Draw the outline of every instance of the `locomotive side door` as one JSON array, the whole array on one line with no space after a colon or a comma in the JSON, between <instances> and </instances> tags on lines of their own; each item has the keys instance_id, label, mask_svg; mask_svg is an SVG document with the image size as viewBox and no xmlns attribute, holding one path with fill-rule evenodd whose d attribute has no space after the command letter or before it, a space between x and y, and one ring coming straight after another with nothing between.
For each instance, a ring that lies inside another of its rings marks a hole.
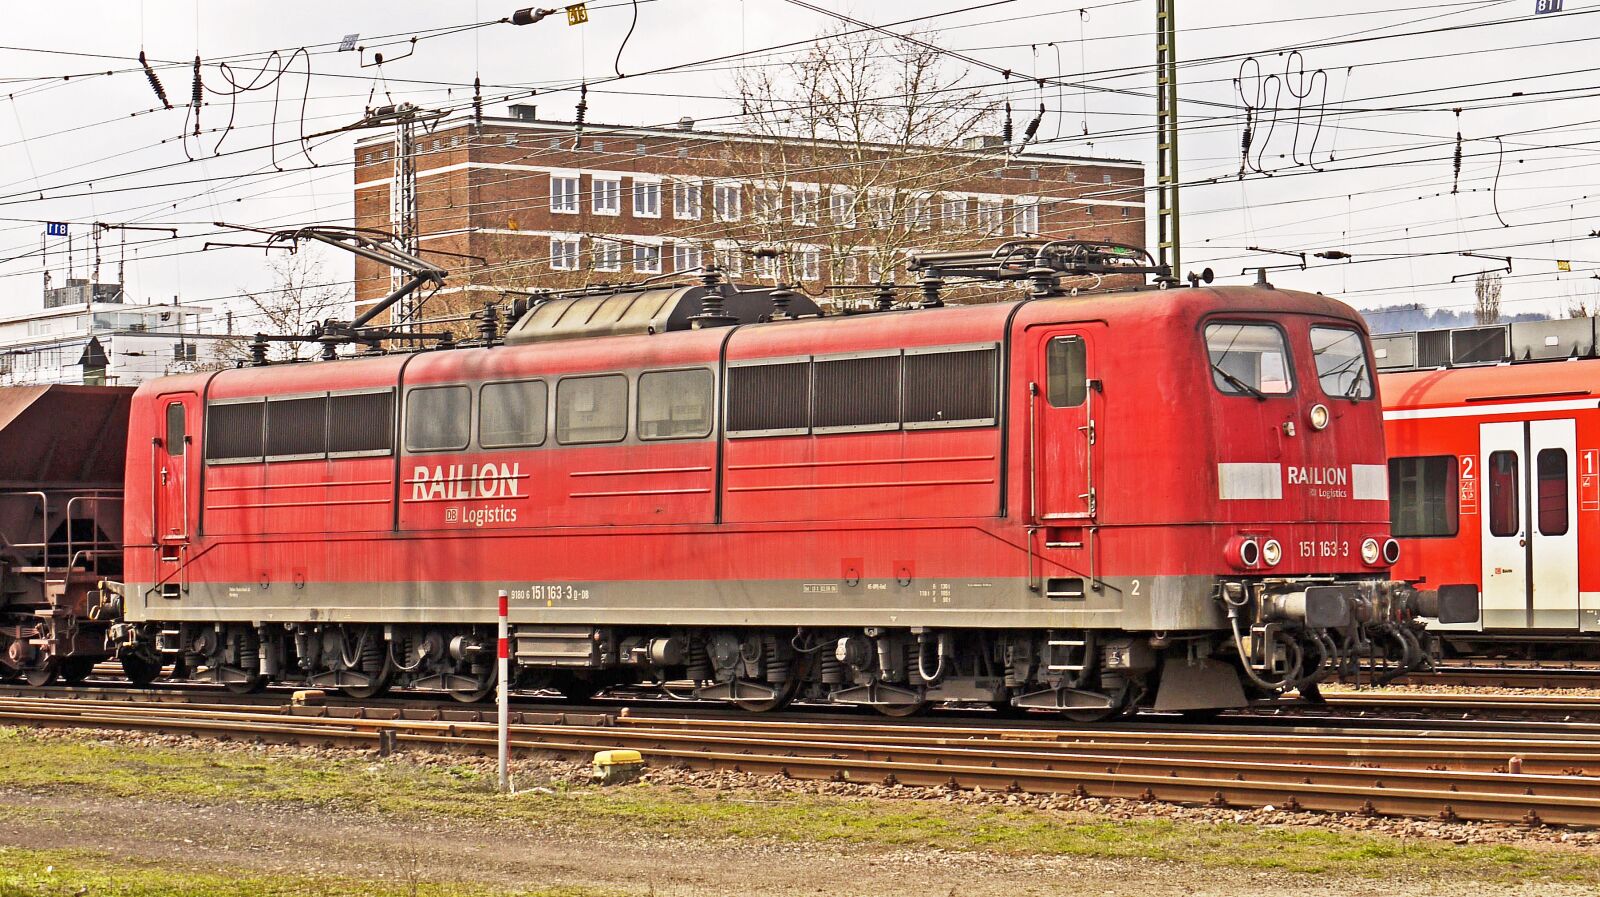
<instances>
[{"instance_id":1,"label":"locomotive side door","mask_svg":"<svg viewBox=\"0 0 1600 897\"><path fill-rule=\"evenodd\" d=\"M1102 398L1099 381L1095 380L1092 332L1082 327L1061 327L1043 331L1034 346L1034 374L1029 383L1030 450L1029 467L1032 516L1035 521L1093 520L1099 511L1094 462L1096 451L1095 415Z\"/></svg>"},{"instance_id":2,"label":"locomotive side door","mask_svg":"<svg viewBox=\"0 0 1600 897\"><path fill-rule=\"evenodd\" d=\"M160 407L163 423L161 436L154 440L152 471L153 484L154 534L156 541L162 545L175 545L187 542L190 536L189 505L191 489L195 487L191 470L195 467L192 436L197 420L198 401L194 395L176 394L162 397Z\"/></svg>"},{"instance_id":3,"label":"locomotive side door","mask_svg":"<svg viewBox=\"0 0 1600 897\"><path fill-rule=\"evenodd\" d=\"M1573 419L1480 424L1480 464L1485 490L1482 518L1483 625L1485 629L1576 628L1578 621L1575 426Z\"/></svg>"}]
</instances>

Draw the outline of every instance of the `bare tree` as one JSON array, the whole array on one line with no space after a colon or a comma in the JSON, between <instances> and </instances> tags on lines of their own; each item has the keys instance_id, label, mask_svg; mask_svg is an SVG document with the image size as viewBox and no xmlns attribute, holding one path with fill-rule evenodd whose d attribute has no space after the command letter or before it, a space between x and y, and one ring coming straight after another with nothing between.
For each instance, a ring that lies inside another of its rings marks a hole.
<instances>
[{"instance_id":1,"label":"bare tree","mask_svg":"<svg viewBox=\"0 0 1600 897\"><path fill-rule=\"evenodd\" d=\"M965 84L967 72L950 70L932 44L836 31L819 38L807 51L781 65L742 70L737 80L748 132L762 140L730 143L730 173L756 178L742 199L743 213L733 222L714 201L711 218L726 220L723 237L755 261L756 273L765 281L816 279L839 281L889 279L903 250L913 246L972 244L988 229L1005 225L998 214L980 214L966 203L944 205L939 191L961 189L968 178L1003 159L1002 152L973 152L962 145L967 136L993 129L997 103Z\"/></svg>"},{"instance_id":2,"label":"bare tree","mask_svg":"<svg viewBox=\"0 0 1600 897\"><path fill-rule=\"evenodd\" d=\"M1567 318L1588 318L1600 315L1600 291L1593 291L1583 292L1569 287L1565 310Z\"/></svg>"},{"instance_id":3,"label":"bare tree","mask_svg":"<svg viewBox=\"0 0 1600 897\"><path fill-rule=\"evenodd\" d=\"M1500 320L1500 305L1503 286L1501 275L1497 272L1486 272L1478 275L1474 283L1475 304L1474 313L1478 324L1494 324Z\"/></svg>"},{"instance_id":4,"label":"bare tree","mask_svg":"<svg viewBox=\"0 0 1600 897\"><path fill-rule=\"evenodd\" d=\"M240 337L224 341L218 348L218 361L227 365L250 359L250 342L254 334L306 334L314 324L332 317L348 318L348 307L354 300L345 286L329 282L321 258L304 250L272 258L269 263L274 285L266 290L241 290L240 306L234 317L234 327ZM272 361L289 361L312 357L317 351L316 344L297 342L273 342L267 354Z\"/></svg>"}]
</instances>

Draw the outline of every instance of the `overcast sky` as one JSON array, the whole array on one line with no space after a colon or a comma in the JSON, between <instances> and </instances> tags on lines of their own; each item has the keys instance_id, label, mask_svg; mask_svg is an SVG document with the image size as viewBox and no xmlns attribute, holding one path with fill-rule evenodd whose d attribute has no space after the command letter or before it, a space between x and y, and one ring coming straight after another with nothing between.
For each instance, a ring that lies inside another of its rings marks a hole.
<instances>
[{"instance_id":1,"label":"overcast sky","mask_svg":"<svg viewBox=\"0 0 1600 897\"><path fill-rule=\"evenodd\" d=\"M1355 264L1310 259L1312 270L1272 272L1276 285L1336 294L1361 307L1416 301L1435 307L1471 308L1470 274L1506 263L1454 253L1512 256L1503 310L1562 313L1570 297L1600 293L1600 246L1587 235L1600 226L1591 156L1600 145L1594 42L1600 35L1600 3L1570 0L1560 15L1534 15L1535 0L1393 4L1179 0L1182 114L1184 268L1212 267L1223 282L1244 282L1243 267L1293 261L1246 250L1347 251ZM513 5L478 2L85 2L10 4L0 63L0 315L40 308L42 270L64 282L67 241L53 238L40 258L44 221L73 221L75 275L88 272L90 221L175 225L181 238L129 231L128 287L137 300L225 303L228 295L269 284L261 254L237 248L198 253L215 220L274 226L349 221L351 137L320 138L308 161L297 149L306 58L296 57L279 85L228 99L209 95L199 124L207 131L235 121L218 150L218 133L184 139L190 68L160 69L173 110L151 111L156 97L134 61L140 49L165 62L236 57L234 79L249 84L265 51L313 46L305 134L353 122L370 102L460 103L477 74L490 96L529 87L553 88L610 75L635 11L629 0L591 2L589 23L570 27L562 14L527 28L503 24L421 40L403 60L410 36L510 15ZM1081 0L1084 10L1051 0L920 2L814 2L877 24L927 17L895 29L934 28L938 44L1018 73L1009 84L981 69L969 76L1022 109L1048 105L1037 150L1142 160L1153 165L1154 0ZM744 53L746 64L771 64L766 48L813 36L834 24L828 17L779 0L643 0L619 65L625 74ZM685 115L733 128L735 60L597 86L589 92L591 122L666 125ZM370 48L386 35L382 69L326 45L353 32ZM576 93L562 90L534 99L545 117L570 118ZM1243 107L1258 106L1252 159L1240 180ZM114 280L121 235L110 231L101 241L101 280ZM1034 74L1093 84L1095 90L1033 86ZM328 258L329 279L349 278L347 257ZM1459 178L1453 164L1457 130L1464 136ZM207 64L205 83L221 88L221 74ZM277 164L266 150L276 117Z\"/></svg>"}]
</instances>

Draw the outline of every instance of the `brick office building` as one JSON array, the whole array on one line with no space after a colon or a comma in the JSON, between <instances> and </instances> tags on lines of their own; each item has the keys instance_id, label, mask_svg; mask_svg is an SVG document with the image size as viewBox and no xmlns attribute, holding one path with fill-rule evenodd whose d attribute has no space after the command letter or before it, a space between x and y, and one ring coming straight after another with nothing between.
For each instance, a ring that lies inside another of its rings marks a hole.
<instances>
[{"instance_id":1,"label":"brick office building","mask_svg":"<svg viewBox=\"0 0 1600 897\"><path fill-rule=\"evenodd\" d=\"M907 248L971 248L1033 236L1144 244L1144 172L1141 163L1027 152L1009 155L996 139L971 138L959 149L886 146L763 137L696 130L689 120L670 128L589 125L579 134L571 122L539 120L529 107L514 107L511 118L448 118L417 138L415 158L419 246L484 262L440 254L431 259L453 269L449 286L429 302L421 318L471 310L509 290L533 290L630 281L693 270L713 261L739 280L788 281L818 296L830 285L908 279L899 260ZM360 140L355 147L355 225L399 232L390 191L395 179L394 138L388 133ZM391 274L372 262L356 260L357 305L363 307L390 291Z\"/></svg>"}]
</instances>

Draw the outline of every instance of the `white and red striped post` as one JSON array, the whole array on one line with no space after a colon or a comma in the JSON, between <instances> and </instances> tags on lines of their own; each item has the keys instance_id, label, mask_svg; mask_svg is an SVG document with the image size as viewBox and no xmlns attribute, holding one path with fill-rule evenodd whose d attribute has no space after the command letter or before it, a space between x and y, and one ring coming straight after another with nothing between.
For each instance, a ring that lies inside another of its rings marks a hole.
<instances>
[{"instance_id":1,"label":"white and red striped post","mask_svg":"<svg viewBox=\"0 0 1600 897\"><path fill-rule=\"evenodd\" d=\"M498 712L498 787L501 792L510 791L508 734L509 728L509 671L508 592L503 589L498 592L497 694Z\"/></svg>"}]
</instances>

